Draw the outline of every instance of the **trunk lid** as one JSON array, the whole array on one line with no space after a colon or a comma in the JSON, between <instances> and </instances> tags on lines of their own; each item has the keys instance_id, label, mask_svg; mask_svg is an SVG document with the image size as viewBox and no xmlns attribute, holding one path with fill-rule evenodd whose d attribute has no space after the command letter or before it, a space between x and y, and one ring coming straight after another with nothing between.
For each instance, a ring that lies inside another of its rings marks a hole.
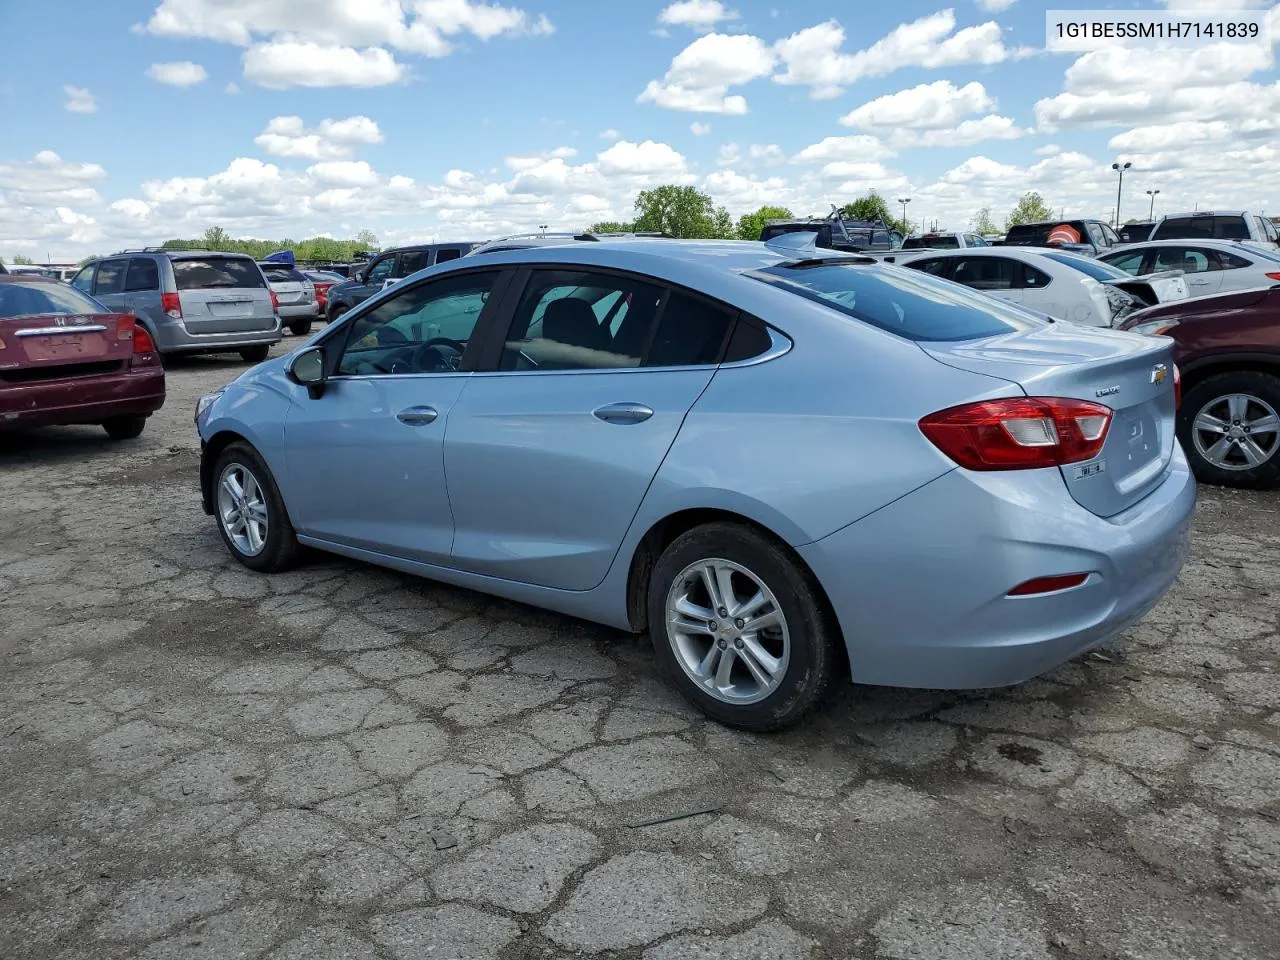
<instances>
[{"instance_id":1,"label":"trunk lid","mask_svg":"<svg viewBox=\"0 0 1280 960\"><path fill-rule=\"evenodd\" d=\"M275 326L275 315L266 281L256 262L245 256L213 256L174 258L172 262L184 325L191 334L202 334L267 331Z\"/></svg>"},{"instance_id":2,"label":"trunk lid","mask_svg":"<svg viewBox=\"0 0 1280 960\"><path fill-rule=\"evenodd\" d=\"M1175 414L1173 342L1165 338L1144 336L1056 321L985 340L920 344L927 354L949 366L1014 382L1030 396L1075 398L1105 405L1115 412L1103 448L1095 459L1060 467L1067 489L1080 505L1104 518L1127 509L1157 487L1169 470L1175 442Z\"/></svg>"},{"instance_id":3,"label":"trunk lid","mask_svg":"<svg viewBox=\"0 0 1280 960\"><path fill-rule=\"evenodd\" d=\"M16 382L109 372L124 368L132 356L133 315L124 314L37 314L0 318L0 382Z\"/></svg>"}]
</instances>

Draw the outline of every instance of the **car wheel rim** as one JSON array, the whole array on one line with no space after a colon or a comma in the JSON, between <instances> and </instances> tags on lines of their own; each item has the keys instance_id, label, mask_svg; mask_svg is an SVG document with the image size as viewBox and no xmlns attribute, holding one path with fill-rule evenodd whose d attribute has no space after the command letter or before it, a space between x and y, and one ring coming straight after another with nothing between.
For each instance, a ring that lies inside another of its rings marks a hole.
<instances>
[{"instance_id":1,"label":"car wheel rim","mask_svg":"<svg viewBox=\"0 0 1280 960\"><path fill-rule=\"evenodd\" d=\"M1229 394L1215 398L1204 405L1196 415L1192 424L1192 436L1197 452L1212 465L1223 470L1242 471L1257 468L1271 459L1280 443L1280 418L1272 406L1256 396L1247 394Z\"/></svg>"},{"instance_id":2,"label":"car wheel rim","mask_svg":"<svg viewBox=\"0 0 1280 960\"><path fill-rule=\"evenodd\" d=\"M218 484L218 512L223 531L237 552L245 556L257 556L265 547L268 531L268 511L260 484L252 472L242 464L230 463L222 470Z\"/></svg>"},{"instance_id":3,"label":"car wheel rim","mask_svg":"<svg viewBox=\"0 0 1280 960\"><path fill-rule=\"evenodd\" d=\"M788 671L791 642L786 618L775 596L762 579L740 564L719 558L701 560L686 567L675 579L666 597L666 635L682 671L705 693L722 702L741 706L762 701L776 690Z\"/></svg>"}]
</instances>

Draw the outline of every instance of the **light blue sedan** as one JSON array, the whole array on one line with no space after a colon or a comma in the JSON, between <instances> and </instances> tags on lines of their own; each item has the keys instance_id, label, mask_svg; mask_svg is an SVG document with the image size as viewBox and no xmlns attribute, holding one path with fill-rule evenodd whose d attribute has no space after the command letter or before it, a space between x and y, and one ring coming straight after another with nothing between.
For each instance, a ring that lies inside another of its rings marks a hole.
<instances>
[{"instance_id":1,"label":"light blue sedan","mask_svg":"<svg viewBox=\"0 0 1280 960\"><path fill-rule=\"evenodd\" d=\"M304 545L650 635L658 658L687 699L723 723L761 731L790 725L817 704L838 672L865 684L976 689L1023 682L1105 642L1143 616L1175 580L1186 552L1196 488L1174 434L1177 381L1170 341L1053 321L917 271L811 247L811 238L791 236L771 244L631 239L537 247L462 259L419 272L361 305L287 356L259 365L197 406L203 499L233 556L255 571L277 571L296 562Z\"/></svg>"}]
</instances>

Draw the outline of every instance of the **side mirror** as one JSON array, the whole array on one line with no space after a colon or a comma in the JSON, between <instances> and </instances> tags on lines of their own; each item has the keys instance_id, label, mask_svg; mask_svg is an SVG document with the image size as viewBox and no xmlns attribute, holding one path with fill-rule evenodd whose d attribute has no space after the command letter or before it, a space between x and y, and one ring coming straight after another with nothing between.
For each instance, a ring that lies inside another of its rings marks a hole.
<instances>
[{"instance_id":1,"label":"side mirror","mask_svg":"<svg viewBox=\"0 0 1280 960\"><path fill-rule=\"evenodd\" d=\"M365 272L361 270L355 272L351 274L351 278L355 280L358 283L365 283Z\"/></svg>"},{"instance_id":2,"label":"side mirror","mask_svg":"<svg viewBox=\"0 0 1280 960\"><path fill-rule=\"evenodd\" d=\"M391 286L397 283L397 278L388 278L383 281L382 290L385 290Z\"/></svg>"},{"instance_id":3,"label":"side mirror","mask_svg":"<svg viewBox=\"0 0 1280 960\"><path fill-rule=\"evenodd\" d=\"M326 376L326 359L323 347L317 346L303 351L294 358L289 367L289 375L295 382L307 387L309 395L313 400L323 395Z\"/></svg>"}]
</instances>

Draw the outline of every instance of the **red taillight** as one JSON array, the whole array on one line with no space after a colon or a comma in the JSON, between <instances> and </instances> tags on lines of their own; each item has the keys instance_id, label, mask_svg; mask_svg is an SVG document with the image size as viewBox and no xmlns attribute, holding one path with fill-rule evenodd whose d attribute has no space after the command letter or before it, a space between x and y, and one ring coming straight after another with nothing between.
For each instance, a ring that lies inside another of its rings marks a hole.
<instances>
[{"instance_id":1,"label":"red taillight","mask_svg":"<svg viewBox=\"0 0 1280 960\"><path fill-rule=\"evenodd\" d=\"M280 304L279 303L279 298L274 290L270 290L269 293L273 311L278 312Z\"/></svg>"},{"instance_id":2,"label":"red taillight","mask_svg":"<svg viewBox=\"0 0 1280 960\"><path fill-rule=\"evenodd\" d=\"M1024 596L1048 593L1067 589L1081 585L1088 579L1089 573L1077 573L1066 575L1041 577L1026 581L1008 592L1008 596Z\"/></svg>"},{"instance_id":3,"label":"red taillight","mask_svg":"<svg viewBox=\"0 0 1280 960\"><path fill-rule=\"evenodd\" d=\"M133 327L132 340L133 352L135 359L150 359L155 351L155 345L151 336L145 327L139 324Z\"/></svg>"},{"instance_id":4,"label":"red taillight","mask_svg":"<svg viewBox=\"0 0 1280 960\"><path fill-rule=\"evenodd\" d=\"M162 308L166 315L173 319L182 319L183 314L178 293L162 293L161 298Z\"/></svg>"},{"instance_id":5,"label":"red taillight","mask_svg":"<svg viewBox=\"0 0 1280 960\"><path fill-rule=\"evenodd\" d=\"M927 416L919 422L920 429L931 442L963 468L979 471L1026 469L1056 466L1093 459L1101 451L1114 413L1110 408L1093 402L1056 397L1033 397L987 401L950 408Z\"/></svg>"},{"instance_id":6,"label":"red taillight","mask_svg":"<svg viewBox=\"0 0 1280 960\"><path fill-rule=\"evenodd\" d=\"M1175 409L1179 409L1181 404L1182 386L1180 371L1176 363L1173 368L1174 376Z\"/></svg>"},{"instance_id":7,"label":"red taillight","mask_svg":"<svg viewBox=\"0 0 1280 960\"><path fill-rule=\"evenodd\" d=\"M1280 281L1280 272L1269 272L1264 275L1268 278L1274 281Z\"/></svg>"}]
</instances>

